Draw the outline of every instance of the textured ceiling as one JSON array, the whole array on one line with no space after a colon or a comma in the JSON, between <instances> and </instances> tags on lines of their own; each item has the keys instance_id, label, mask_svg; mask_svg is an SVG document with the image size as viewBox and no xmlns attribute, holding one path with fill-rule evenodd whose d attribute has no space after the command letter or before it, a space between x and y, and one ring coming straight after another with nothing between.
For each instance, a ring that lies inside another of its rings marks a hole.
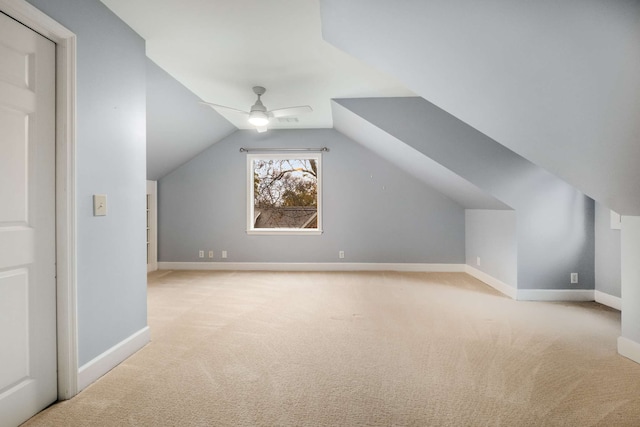
<instances>
[{"instance_id":1,"label":"textured ceiling","mask_svg":"<svg viewBox=\"0 0 640 427\"><path fill-rule=\"evenodd\" d=\"M298 122L281 122L273 119L270 128L333 128L330 99L352 97L407 96L414 95L395 79L378 71L332 46L322 39L319 0L101 0L107 6L146 40L147 56L203 100L247 111L256 99L251 86L260 85L268 89L262 100L269 110L300 105L310 105L315 112L297 117ZM251 128L242 115L220 111L235 126L242 129Z\"/></svg>"}]
</instances>

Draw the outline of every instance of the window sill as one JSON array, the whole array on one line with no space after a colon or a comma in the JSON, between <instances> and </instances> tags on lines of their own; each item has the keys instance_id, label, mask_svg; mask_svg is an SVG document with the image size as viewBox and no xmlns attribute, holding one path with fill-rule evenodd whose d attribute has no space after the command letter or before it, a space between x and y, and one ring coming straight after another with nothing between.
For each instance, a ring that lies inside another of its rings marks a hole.
<instances>
[{"instance_id":1,"label":"window sill","mask_svg":"<svg viewBox=\"0 0 640 427\"><path fill-rule=\"evenodd\" d=\"M248 229L246 234L253 235L321 235L323 230L311 229L313 230L305 229Z\"/></svg>"}]
</instances>

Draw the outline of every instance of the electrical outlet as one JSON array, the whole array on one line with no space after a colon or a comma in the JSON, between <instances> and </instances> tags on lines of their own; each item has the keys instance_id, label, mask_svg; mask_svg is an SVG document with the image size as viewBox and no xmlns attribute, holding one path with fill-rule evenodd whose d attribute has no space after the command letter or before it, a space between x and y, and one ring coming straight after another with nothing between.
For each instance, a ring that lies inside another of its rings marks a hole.
<instances>
[{"instance_id":1,"label":"electrical outlet","mask_svg":"<svg viewBox=\"0 0 640 427\"><path fill-rule=\"evenodd\" d=\"M199 258L204 258L204 250L199 250Z\"/></svg>"},{"instance_id":2,"label":"electrical outlet","mask_svg":"<svg viewBox=\"0 0 640 427\"><path fill-rule=\"evenodd\" d=\"M571 283L572 284L577 284L578 282L578 273L571 273L570 277Z\"/></svg>"},{"instance_id":3,"label":"electrical outlet","mask_svg":"<svg viewBox=\"0 0 640 427\"><path fill-rule=\"evenodd\" d=\"M215 257L214 256L214 253L211 249L208 253L208 257L211 258Z\"/></svg>"},{"instance_id":4,"label":"electrical outlet","mask_svg":"<svg viewBox=\"0 0 640 427\"><path fill-rule=\"evenodd\" d=\"M481 264L481 259L478 255L476 262L477 266L480 266Z\"/></svg>"},{"instance_id":5,"label":"electrical outlet","mask_svg":"<svg viewBox=\"0 0 640 427\"><path fill-rule=\"evenodd\" d=\"M340 250L342 251L339 251L339 257L340 259L344 259L345 258L345 254L344 251Z\"/></svg>"},{"instance_id":6,"label":"electrical outlet","mask_svg":"<svg viewBox=\"0 0 640 427\"><path fill-rule=\"evenodd\" d=\"M224 259L228 258L227 257L227 251L225 250L222 251L222 256L220 256Z\"/></svg>"}]
</instances>

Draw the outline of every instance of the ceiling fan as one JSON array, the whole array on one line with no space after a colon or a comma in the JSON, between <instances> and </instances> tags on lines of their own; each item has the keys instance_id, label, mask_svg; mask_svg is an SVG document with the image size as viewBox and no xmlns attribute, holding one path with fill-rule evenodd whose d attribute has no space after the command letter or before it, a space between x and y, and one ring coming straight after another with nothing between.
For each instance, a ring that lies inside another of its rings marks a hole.
<instances>
[{"instance_id":1,"label":"ceiling fan","mask_svg":"<svg viewBox=\"0 0 640 427\"><path fill-rule=\"evenodd\" d=\"M300 114L312 112L314 110L308 105L302 106L290 107L272 110L267 110L261 100L261 96L266 92L266 88L259 86L253 87L253 92L257 95L258 99L248 112L242 110L203 101L201 103L212 107L227 110L248 116L248 122L256 127L258 132L264 132L267 130L267 126L271 118L275 118L295 116Z\"/></svg>"}]
</instances>

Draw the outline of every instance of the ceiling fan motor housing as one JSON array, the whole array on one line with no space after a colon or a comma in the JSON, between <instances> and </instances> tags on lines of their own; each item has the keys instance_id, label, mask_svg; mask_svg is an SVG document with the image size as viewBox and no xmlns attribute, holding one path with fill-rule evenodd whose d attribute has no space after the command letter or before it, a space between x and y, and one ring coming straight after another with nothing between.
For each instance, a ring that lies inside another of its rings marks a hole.
<instances>
[{"instance_id":1,"label":"ceiling fan motor housing","mask_svg":"<svg viewBox=\"0 0 640 427\"><path fill-rule=\"evenodd\" d=\"M263 104L260 97L266 92L265 88L261 86L254 86L253 89L254 93L258 96L258 98L255 104L251 107L250 111L251 113L256 112L261 112L265 113L265 117L266 115L267 110L266 108Z\"/></svg>"},{"instance_id":2,"label":"ceiling fan motor housing","mask_svg":"<svg viewBox=\"0 0 640 427\"><path fill-rule=\"evenodd\" d=\"M266 91L265 87L256 86L252 88L254 92L258 97L258 98L254 105L251 107L248 121L252 124L256 126L266 126L269 121L269 116L266 108L262 102L260 98Z\"/></svg>"},{"instance_id":3,"label":"ceiling fan motor housing","mask_svg":"<svg viewBox=\"0 0 640 427\"><path fill-rule=\"evenodd\" d=\"M264 112L266 115L266 107L265 107L260 99L259 98L253 106L252 106L250 111L253 112L259 111L260 112Z\"/></svg>"}]
</instances>

